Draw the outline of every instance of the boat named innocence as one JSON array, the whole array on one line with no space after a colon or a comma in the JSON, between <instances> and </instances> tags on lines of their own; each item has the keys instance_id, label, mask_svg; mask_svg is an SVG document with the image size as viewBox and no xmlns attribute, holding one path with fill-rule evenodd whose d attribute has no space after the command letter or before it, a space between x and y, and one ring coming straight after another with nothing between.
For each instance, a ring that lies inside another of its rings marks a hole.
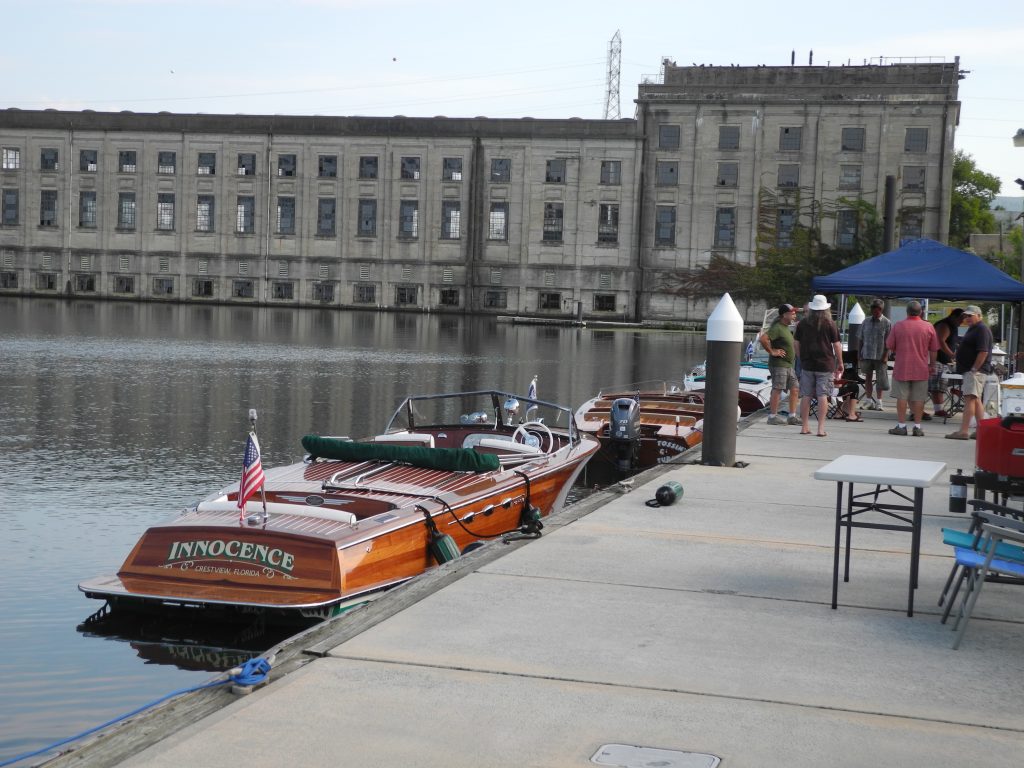
<instances>
[{"instance_id":1,"label":"boat named innocence","mask_svg":"<svg viewBox=\"0 0 1024 768\"><path fill-rule=\"evenodd\" d=\"M257 614L270 620L313 621L332 617L483 542L503 536L539 536L542 518L560 509L584 464L598 449L598 441L576 429L571 410L555 404L498 391L408 397L394 413L384 433L359 441L310 435L301 440L308 454L304 462L267 470L261 490L238 507L240 483L224 488L176 517L147 529L116 574L89 579L78 586L88 597L106 600L112 609L144 611L194 610L244 618Z\"/></svg>"}]
</instances>

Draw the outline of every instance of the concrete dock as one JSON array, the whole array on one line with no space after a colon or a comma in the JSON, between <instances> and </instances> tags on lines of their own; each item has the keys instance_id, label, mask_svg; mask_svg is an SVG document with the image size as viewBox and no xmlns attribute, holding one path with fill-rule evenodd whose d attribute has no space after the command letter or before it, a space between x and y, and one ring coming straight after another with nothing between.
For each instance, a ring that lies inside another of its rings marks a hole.
<instances>
[{"instance_id":1,"label":"concrete dock","mask_svg":"<svg viewBox=\"0 0 1024 768\"><path fill-rule=\"evenodd\" d=\"M619 765L690 767L721 761L720 765L799 768L827 766L1011 766L1024 764L1024 590L1017 585L987 584L959 651L936 603L952 562L939 528L968 525L968 516L948 513L948 472L973 471L975 442L942 439L957 425L928 422L923 438L889 436L894 409L864 413L865 423L828 422L829 437L801 436L798 427L767 426L763 414L739 432L736 469L677 464L643 474L629 491L607 491L570 507L550 521L541 540L507 546L496 542L401 588L329 627L314 629L279 654L269 683L245 697L219 689L179 700L117 728L55 761L53 765L198 766L414 766L427 768ZM814 471L843 453L945 461L942 483L926 490L919 581L913 618L906 615L911 535L893 531L855 530L850 582L840 583L838 610L830 609L836 485L813 479ZM684 498L670 507L647 507L657 487L670 478L683 484Z\"/></svg>"}]
</instances>

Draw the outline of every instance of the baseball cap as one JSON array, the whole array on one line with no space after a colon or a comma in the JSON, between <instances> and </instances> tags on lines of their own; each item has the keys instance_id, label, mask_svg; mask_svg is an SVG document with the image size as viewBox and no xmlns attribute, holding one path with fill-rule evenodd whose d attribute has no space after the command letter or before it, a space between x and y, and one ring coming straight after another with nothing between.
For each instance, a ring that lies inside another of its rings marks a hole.
<instances>
[{"instance_id":1,"label":"baseball cap","mask_svg":"<svg viewBox=\"0 0 1024 768\"><path fill-rule=\"evenodd\" d=\"M963 310L963 315L974 315L980 317L982 316L982 312L980 308L976 305L967 305Z\"/></svg>"},{"instance_id":2,"label":"baseball cap","mask_svg":"<svg viewBox=\"0 0 1024 768\"><path fill-rule=\"evenodd\" d=\"M793 311L796 309L793 305L787 303L783 303L778 306L778 313L780 316L788 312Z\"/></svg>"}]
</instances>

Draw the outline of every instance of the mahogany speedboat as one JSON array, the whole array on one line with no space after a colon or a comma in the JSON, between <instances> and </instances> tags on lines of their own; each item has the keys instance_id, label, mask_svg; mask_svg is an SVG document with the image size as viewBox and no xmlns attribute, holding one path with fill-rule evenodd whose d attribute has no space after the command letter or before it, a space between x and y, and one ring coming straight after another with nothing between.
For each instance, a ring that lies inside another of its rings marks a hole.
<instances>
[{"instance_id":1,"label":"mahogany speedboat","mask_svg":"<svg viewBox=\"0 0 1024 768\"><path fill-rule=\"evenodd\" d=\"M703 393L686 390L679 382L651 381L605 389L579 407L575 414L576 425L582 433L593 435L602 446L587 472L598 472L604 466L620 474L636 472L670 460L702 441Z\"/></svg>"},{"instance_id":2,"label":"mahogany speedboat","mask_svg":"<svg viewBox=\"0 0 1024 768\"><path fill-rule=\"evenodd\" d=\"M741 362L739 374L738 404L742 416L747 416L768 406L771 393L771 378L766 358L762 360L754 359ZM706 366L702 363L691 370L685 378L685 386L689 391L703 394L706 384Z\"/></svg>"},{"instance_id":3,"label":"mahogany speedboat","mask_svg":"<svg viewBox=\"0 0 1024 768\"><path fill-rule=\"evenodd\" d=\"M560 509L584 464L599 448L597 441L577 429L569 408L497 391L408 397L394 413L384 433L360 441L309 435L301 440L308 454L304 462L267 470L263 489L238 509L240 483L233 484L169 520L148 529L115 575L99 576L78 585L88 597L106 600L113 610L193 609L249 619L257 613L271 620L308 622L332 617L487 540L505 536L539 536L542 518Z\"/></svg>"}]
</instances>

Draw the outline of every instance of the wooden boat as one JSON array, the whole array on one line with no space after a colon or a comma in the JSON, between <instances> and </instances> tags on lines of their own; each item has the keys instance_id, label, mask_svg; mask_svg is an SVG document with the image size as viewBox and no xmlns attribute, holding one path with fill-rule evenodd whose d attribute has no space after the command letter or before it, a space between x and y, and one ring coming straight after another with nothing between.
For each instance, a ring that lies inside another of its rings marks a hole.
<instances>
[{"instance_id":1,"label":"wooden boat","mask_svg":"<svg viewBox=\"0 0 1024 768\"><path fill-rule=\"evenodd\" d=\"M588 480L591 474L607 477L608 473L601 474L602 468L621 475L636 472L669 461L702 441L703 394L687 390L679 382L653 381L603 389L597 395L580 406L575 413L576 424L581 432L594 436L601 443L601 449L588 468Z\"/></svg>"},{"instance_id":2,"label":"wooden boat","mask_svg":"<svg viewBox=\"0 0 1024 768\"><path fill-rule=\"evenodd\" d=\"M409 397L397 408L384 433L359 441L310 435L301 440L309 454L303 462L266 471L263 495L248 500L240 518L237 482L171 519L147 529L116 574L94 578L78 586L88 597L106 600L113 610L195 610L250 619L255 613L275 621L316 621L334 616L482 542L503 536L539 536L543 517L559 509L586 461L599 449L597 441L576 429L569 408L497 391Z\"/></svg>"},{"instance_id":3,"label":"wooden boat","mask_svg":"<svg viewBox=\"0 0 1024 768\"><path fill-rule=\"evenodd\" d=\"M741 416L747 416L768 406L771 393L771 378L766 358L762 360L754 359L740 362L738 400ZM692 369L683 380L687 391L703 393L706 381L706 368L703 363Z\"/></svg>"}]
</instances>

